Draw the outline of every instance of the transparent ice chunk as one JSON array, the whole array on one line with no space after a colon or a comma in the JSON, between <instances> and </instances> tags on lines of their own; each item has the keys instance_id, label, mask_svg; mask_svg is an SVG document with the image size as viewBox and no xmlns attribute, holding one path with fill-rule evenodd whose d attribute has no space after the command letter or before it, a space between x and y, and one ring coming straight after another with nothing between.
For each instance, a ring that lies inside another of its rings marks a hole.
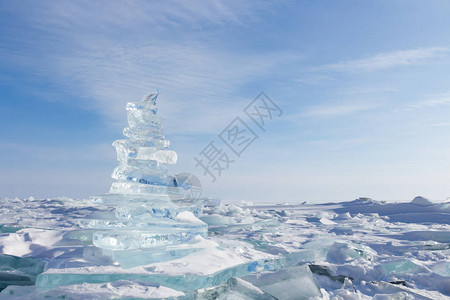
<instances>
[{"instance_id":1,"label":"transparent ice chunk","mask_svg":"<svg viewBox=\"0 0 450 300\"><path fill-rule=\"evenodd\" d=\"M0 294L0 299L25 300L49 299L92 300L115 299L186 299L185 294L182 292L159 285L149 282L134 282L124 278L124 279L106 283L83 283L72 285L56 287L50 290L37 290L33 287L23 287L11 286Z\"/></svg>"},{"instance_id":2,"label":"transparent ice chunk","mask_svg":"<svg viewBox=\"0 0 450 300\"><path fill-rule=\"evenodd\" d=\"M157 248L145 249L145 248L134 250L128 250L124 251L103 249L103 253L115 261L119 263L122 268L127 269L132 268L137 266L148 265L154 263L173 260L178 259L197 252L203 251L202 247L198 247L194 244L192 244L191 247L180 247L180 245L173 245L165 247Z\"/></svg>"},{"instance_id":3,"label":"transparent ice chunk","mask_svg":"<svg viewBox=\"0 0 450 300\"><path fill-rule=\"evenodd\" d=\"M194 299L203 300L217 299L220 300L275 300L276 298L266 293L245 280L238 278L230 278L226 283L216 287L207 289L202 289L197 292Z\"/></svg>"},{"instance_id":4,"label":"transparent ice chunk","mask_svg":"<svg viewBox=\"0 0 450 300\"><path fill-rule=\"evenodd\" d=\"M212 274L204 274L205 270L198 270L195 265L193 270L186 273L169 274L156 272L151 267L142 269L125 271L119 267L112 268L105 268L101 266L97 268L76 268L75 272L61 272L56 269L49 268L43 273L39 275L36 281L36 285L38 289L50 289L57 286L84 283L90 283L109 282L123 279L152 282L182 291L189 291L216 286L221 284L233 277L242 277L256 272L276 270L289 266L298 264L297 258L286 259L284 256L271 259L263 259L249 262L222 269ZM202 257L208 259L206 252ZM215 251L209 255L217 255ZM194 243L191 247L196 248ZM155 251L160 251L158 247ZM134 251L128 253L132 255ZM183 260L179 261L183 265ZM126 255L126 251L122 254Z\"/></svg>"},{"instance_id":5,"label":"transparent ice chunk","mask_svg":"<svg viewBox=\"0 0 450 300\"><path fill-rule=\"evenodd\" d=\"M333 242L335 243L329 247L327 254L327 261L340 264L343 264L354 260L360 258L370 261L377 255L376 251L367 246L359 244L348 242Z\"/></svg>"},{"instance_id":6,"label":"transparent ice chunk","mask_svg":"<svg viewBox=\"0 0 450 300\"><path fill-rule=\"evenodd\" d=\"M115 168L111 176L117 180L125 180L129 177L136 176L134 177L154 176L158 176L167 179L167 166L156 161L141 160L135 159L128 159L127 161L120 163L118 167Z\"/></svg>"},{"instance_id":7,"label":"transparent ice chunk","mask_svg":"<svg viewBox=\"0 0 450 300\"><path fill-rule=\"evenodd\" d=\"M0 254L0 291L10 285L14 285L25 286L34 285L37 275L43 271L45 265L45 261L35 258L26 258L18 257L10 255Z\"/></svg>"},{"instance_id":8,"label":"transparent ice chunk","mask_svg":"<svg viewBox=\"0 0 450 300\"><path fill-rule=\"evenodd\" d=\"M174 231L171 233L164 233L162 232L154 233L143 231L136 231L126 230L118 231L111 230L107 231L98 231L93 234L93 244L98 247L113 250L131 250L145 248L158 248L185 243L191 240L198 235L205 237L207 235L206 231Z\"/></svg>"},{"instance_id":9,"label":"transparent ice chunk","mask_svg":"<svg viewBox=\"0 0 450 300\"><path fill-rule=\"evenodd\" d=\"M132 103L134 102L127 103L126 109L129 110L138 110L143 109L153 111L154 114L156 114L156 100L159 94L158 91L154 91L150 93L149 93L142 102L136 103Z\"/></svg>"},{"instance_id":10,"label":"transparent ice chunk","mask_svg":"<svg viewBox=\"0 0 450 300\"><path fill-rule=\"evenodd\" d=\"M168 186L169 182L172 179L166 175L162 173L155 172L152 174L148 174L149 172L146 174L142 173L142 171L132 169L127 166L118 166L112 173L111 177L117 180L124 181L128 181L152 185L161 185Z\"/></svg>"},{"instance_id":11,"label":"transparent ice chunk","mask_svg":"<svg viewBox=\"0 0 450 300\"><path fill-rule=\"evenodd\" d=\"M280 270L273 272L264 272L259 274L246 276L242 278L264 291L278 299L309 299L313 297L321 297L322 295L319 287L311 271L307 265L300 265L302 266L293 267Z\"/></svg>"},{"instance_id":12,"label":"transparent ice chunk","mask_svg":"<svg viewBox=\"0 0 450 300\"><path fill-rule=\"evenodd\" d=\"M146 205L151 206L156 208L163 207L173 207L173 203L171 201L170 195L166 193L158 194L111 194L97 195L99 196L92 196L91 199L93 202L102 203L106 205L120 207L124 207L119 205L125 205L130 208L139 205Z\"/></svg>"},{"instance_id":13,"label":"transparent ice chunk","mask_svg":"<svg viewBox=\"0 0 450 300\"><path fill-rule=\"evenodd\" d=\"M149 160L153 160L164 164L175 164L177 160L177 155L175 151L167 150L160 150L153 147L140 147L139 149L138 147L137 159Z\"/></svg>"},{"instance_id":14,"label":"transparent ice chunk","mask_svg":"<svg viewBox=\"0 0 450 300\"><path fill-rule=\"evenodd\" d=\"M167 194L168 190L167 185L153 185L127 181L118 181L120 182L115 182L111 185L110 192L112 194Z\"/></svg>"},{"instance_id":15,"label":"transparent ice chunk","mask_svg":"<svg viewBox=\"0 0 450 300\"><path fill-rule=\"evenodd\" d=\"M127 220L91 219L85 219L79 220L79 224L81 228L88 229L115 229L128 228L136 230L145 229L146 232L153 233L170 233L174 231L186 232L191 231L200 231L202 232L207 230L207 225L204 223L189 223L181 222L173 220L166 218L153 218L148 220Z\"/></svg>"},{"instance_id":16,"label":"transparent ice chunk","mask_svg":"<svg viewBox=\"0 0 450 300\"><path fill-rule=\"evenodd\" d=\"M168 140L164 140L151 138L144 141L138 140L118 140L114 141L112 145L116 148L117 156L117 160L126 163L128 159L137 157L137 152L140 147L154 147L160 149L169 147L170 143Z\"/></svg>"},{"instance_id":17,"label":"transparent ice chunk","mask_svg":"<svg viewBox=\"0 0 450 300\"><path fill-rule=\"evenodd\" d=\"M166 138L164 136L161 128L154 129L150 128L134 127L135 128L127 127L123 129L123 135L131 139L140 140L153 139L151 138L162 139Z\"/></svg>"},{"instance_id":18,"label":"transparent ice chunk","mask_svg":"<svg viewBox=\"0 0 450 300\"><path fill-rule=\"evenodd\" d=\"M392 273L402 274L403 273L413 273L417 271L418 269L418 265L408 259L402 259L398 260L387 262L382 263L377 267L381 269L383 273L388 275Z\"/></svg>"},{"instance_id":19,"label":"transparent ice chunk","mask_svg":"<svg viewBox=\"0 0 450 300\"><path fill-rule=\"evenodd\" d=\"M35 286L28 286L14 285L10 285L3 289L3 291L0 287L0 299L16 300L29 299L37 299L36 294L36 290Z\"/></svg>"},{"instance_id":20,"label":"transparent ice chunk","mask_svg":"<svg viewBox=\"0 0 450 300\"><path fill-rule=\"evenodd\" d=\"M128 110L128 114L127 112L129 126L133 128L141 126L144 126L154 128L161 128L162 126L163 119L155 115L151 112L149 112L145 110Z\"/></svg>"},{"instance_id":21,"label":"transparent ice chunk","mask_svg":"<svg viewBox=\"0 0 450 300\"><path fill-rule=\"evenodd\" d=\"M150 218L158 217L165 218L169 218L174 219L177 214L177 209L174 207L155 207L144 205L138 205L136 206L125 206L117 207L115 211L117 218L122 219L147 220Z\"/></svg>"},{"instance_id":22,"label":"transparent ice chunk","mask_svg":"<svg viewBox=\"0 0 450 300\"><path fill-rule=\"evenodd\" d=\"M443 276L450 276L450 262L446 261L441 261L431 266L431 269L436 273Z\"/></svg>"}]
</instances>

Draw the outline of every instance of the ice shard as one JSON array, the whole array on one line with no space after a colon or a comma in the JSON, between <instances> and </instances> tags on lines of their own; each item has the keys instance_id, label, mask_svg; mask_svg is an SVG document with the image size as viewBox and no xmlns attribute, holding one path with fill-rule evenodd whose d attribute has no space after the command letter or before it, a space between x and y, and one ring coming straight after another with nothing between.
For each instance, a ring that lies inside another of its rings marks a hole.
<instances>
[{"instance_id":1,"label":"ice shard","mask_svg":"<svg viewBox=\"0 0 450 300\"><path fill-rule=\"evenodd\" d=\"M262 272L258 274L249 275L242 278L264 291L278 299L303 299L320 298L322 295L319 287L309 267L307 264L283 269L273 272Z\"/></svg>"},{"instance_id":2,"label":"ice shard","mask_svg":"<svg viewBox=\"0 0 450 300\"><path fill-rule=\"evenodd\" d=\"M44 268L45 262L39 259L30 257L25 258L8 255L0 254L0 291L10 285L15 285L23 287L23 286L34 285L36 278L36 276L42 272Z\"/></svg>"},{"instance_id":3,"label":"ice shard","mask_svg":"<svg viewBox=\"0 0 450 300\"><path fill-rule=\"evenodd\" d=\"M216 299L221 300L233 299L238 300L273 300L278 299L256 287L250 283L242 279L232 277L225 283L213 288L199 290L195 295L195 299L202 300Z\"/></svg>"}]
</instances>

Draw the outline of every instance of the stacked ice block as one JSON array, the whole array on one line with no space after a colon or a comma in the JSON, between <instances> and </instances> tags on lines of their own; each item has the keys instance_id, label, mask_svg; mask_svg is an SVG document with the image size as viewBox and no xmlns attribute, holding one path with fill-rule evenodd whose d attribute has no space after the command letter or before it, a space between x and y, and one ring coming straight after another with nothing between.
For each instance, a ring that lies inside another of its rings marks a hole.
<instances>
[{"instance_id":1,"label":"stacked ice block","mask_svg":"<svg viewBox=\"0 0 450 300\"><path fill-rule=\"evenodd\" d=\"M145 257L158 257L158 261L170 258L162 254L170 252L172 257L178 257L176 250L176 245L194 243L197 236L207 237L207 225L196 217L201 212L202 208L200 199L183 197L182 191L191 188L189 181L186 177L170 176L167 170L168 164L175 164L177 160L177 153L168 149L169 141L165 139L162 128L163 119L157 116L156 100L159 93L155 92L150 94L141 103L127 103L128 126L123 131L127 139L117 140L112 144L116 148L119 165L114 169L112 176L116 181L112 184L109 194L93 197L94 201L100 202L112 208L110 214L103 214L78 222L82 228L93 230L93 242L95 246L102 248L113 253L115 258L126 257L122 251L139 250L146 251ZM179 253L187 253L184 249ZM171 247L172 252L166 250Z\"/></svg>"}]
</instances>

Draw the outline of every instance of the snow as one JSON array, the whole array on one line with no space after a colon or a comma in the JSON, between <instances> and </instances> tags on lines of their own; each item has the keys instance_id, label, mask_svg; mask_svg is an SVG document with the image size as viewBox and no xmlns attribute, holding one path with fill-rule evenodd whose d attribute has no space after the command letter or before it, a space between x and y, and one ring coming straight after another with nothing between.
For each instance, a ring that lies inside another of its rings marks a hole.
<instances>
[{"instance_id":1,"label":"snow","mask_svg":"<svg viewBox=\"0 0 450 300\"><path fill-rule=\"evenodd\" d=\"M411 202L412 204L420 206L430 206L434 204L429 200L423 197L419 196L416 196Z\"/></svg>"},{"instance_id":2,"label":"snow","mask_svg":"<svg viewBox=\"0 0 450 300\"><path fill-rule=\"evenodd\" d=\"M0 245L2 245L2 253L5 254L19 256L25 256L32 253L35 255L46 250L48 245L52 245L61 240L63 233L60 231L52 231L40 229L28 228L26 229L22 229L16 232L5 235L0 236Z\"/></svg>"},{"instance_id":3,"label":"snow","mask_svg":"<svg viewBox=\"0 0 450 300\"><path fill-rule=\"evenodd\" d=\"M193 213L189 211L185 211L178 213L176 217L176 221L185 223L196 224L205 224L205 223L196 217L195 217Z\"/></svg>"},{"instance_id":4,"label":"snow","mask_svg":"<svg viewBox=\"0 0 450 300\"><path fill-rule=\"evenodd\" d=\"M80 284L63 286L56 288L49 292L43 291L37 291L33 288L27 287L29 289L24 291L24 287L19 288L11 286L4 290L0 295L0 299L40 299L44 298L57 299L108 299L120 297L138 299L156 299L172 297L181 297L185 295L183 292L178 291L162 286L155 284L151 284L139 283L127 280L119 280L114 282L102 283L84 283Z\"/></svg>"},{"instance_id":5,"label":"snow","mask_svg":"<svg viewBox=\"0 0 450 300\"><path fill-rule=\"evenodd\" d=\"M198 218L190 211L177 212L176 221L191 225L209 223L208 238L197 236L190 242L161 249L162 260L144 260L150 252L138 249L133 252L109 251L92 246L92 231L80 229L78 222L86 217L111 212L109 206L84 200L66 198L52 199L0 199L0 286L9 286L0 293L0 299L50 299L65 298L69 299L142 298L157 298L170 297L182 299L207 299L212 295L222 295L224 299L251 299L255 297L289 299L293 292L318 299L450 299L450 207L445 203L432 203L424 198L416 198L408 203L386 203L365 198L347 202L316 205L294 204L266 206L226 205L206 207ZM140 265L128 266L115 262L114 257L122 257L141 261Z\"/></svg>"}]
</instances>

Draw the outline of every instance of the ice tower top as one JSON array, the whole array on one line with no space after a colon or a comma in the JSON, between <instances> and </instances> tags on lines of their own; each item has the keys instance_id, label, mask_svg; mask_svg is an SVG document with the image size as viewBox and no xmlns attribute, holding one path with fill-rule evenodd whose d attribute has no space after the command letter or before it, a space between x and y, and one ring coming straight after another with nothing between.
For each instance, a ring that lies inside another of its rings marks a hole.
<instances>
[{"instance_id":1,"label":"ice tower top","mask_svg":"<svg viewBox=\"0 0 450 300\"><path fill-rule=\"evenodd\" d=\"M156 100L159 94L158 90L153 92L149 93L146 97L144 101L144 102L149 103L151 102L153 105L156 105Z\"/></svg>"},{"instance_id":2,"label":"ice tower top","mask_svg":"<svg viewBox=\"0 0 450 300\"><path fill-rule=\"evenodd\" d=\"M155 91L150 93L145 97L143 101L137 103L129 102L127 105L126 109L129 110L140 110L147 109L151 111L155 114L157 113L156 102L157 96L158 98L159 92Z\"/></svg>"},{"instance_id":3,"label":"ice tower top","mask_svg":"<svg viewBox=\"0 0 450 300\"><path fill-rule=\"evenodd\" d=\"M124 128L123 133L128 139L124 140L117 140L113 144L116 148L119 165L113 172L112 177L117 180L111 187L110 193L129 194L166 194L171 178L167 173L167 165L176 163L177 156L175 151L167 150L169 146L169 141L165 139L162 126L163 119L156 115L157 111L156 100L159 92L153 92L148 95L140 102L127 104L128 127Z\"/></svg>"}]
</instances>

